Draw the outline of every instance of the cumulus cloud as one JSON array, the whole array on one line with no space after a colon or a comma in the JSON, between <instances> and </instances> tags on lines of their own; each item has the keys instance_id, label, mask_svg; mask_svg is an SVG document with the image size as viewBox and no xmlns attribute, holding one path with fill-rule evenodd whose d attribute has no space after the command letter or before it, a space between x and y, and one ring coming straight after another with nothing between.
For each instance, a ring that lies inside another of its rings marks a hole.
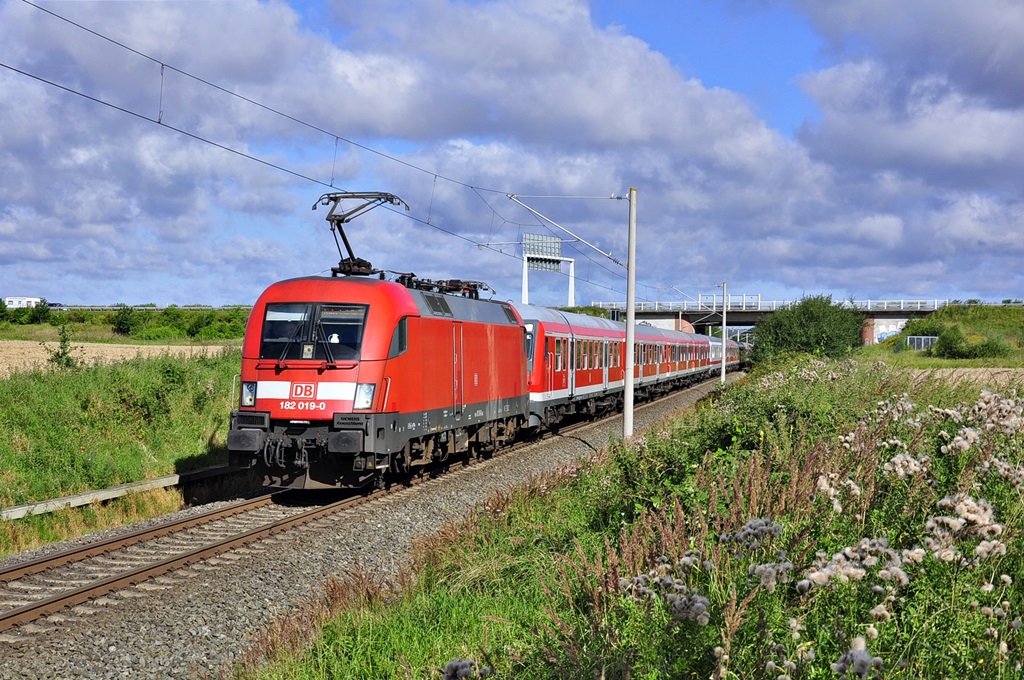
<instances>
[{"instance_id":1,"label":"cumulus cloud","mask_svg":"<svg viewBox=\"0 0 1024 680\"><path fill-rule=\"evenodd\" d=\"M864 295L1007 296L1020 275L990 276L1004 266L1020 272L1020 178L1024 141L1021 10L1008 0L968 7L953 0L791 2L827 41L828 66L799 76L799 84L817 103L820 115L791 139L766 124L742 95L681 74L663 53L622 27L597 25L586 1L341 0L311 7L271 2L79 2L42 5L137 51L130 51L21 2L0 4L0 62L136 113L115 110L5 68L0 74L0 293L42 295L67 302L246 302L271 280L327 270L338 258L323 213L308 210L316 197L334 187L395 192L413 206L409 213L379 208L350 225L357 254L381 267L436 278L476 278L492 283L504 299L517 297L520 271L513 244L526 232L569 236L505 198L505 194L606 197L639 188L640 277L649 296L677 298L676 286L693 291L729 279L730 291L767 283L778 291ZM621 260L626 258L625 201L525 198L528 204ZM566 243L564 253L575 258L580 300L623 298L622 268L581 243ZM560 303L567 285L563 276L537 276L539 299Z\"/></svg>"}]
</instances>

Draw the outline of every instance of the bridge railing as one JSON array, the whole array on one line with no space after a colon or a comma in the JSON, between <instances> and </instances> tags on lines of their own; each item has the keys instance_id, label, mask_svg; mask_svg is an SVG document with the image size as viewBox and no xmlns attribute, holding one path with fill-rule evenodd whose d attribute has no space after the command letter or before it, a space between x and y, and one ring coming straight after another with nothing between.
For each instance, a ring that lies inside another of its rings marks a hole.
<instances>
[{"instance_id":1,"label":"bridge railing","mask_svg":"<svg viewBox=\"0 0 1024 680\"><path fill-rule=\"evenodd\" d=\"M663 302L636 302L634 311L651 313L658 312L680 312L721 311L724 305L727 312L738 311L768 312L789 308L800 303L792 300L765 300L759 295L737 295L729 294L724 301L722 296L710 295L703 295L694 300ZM889 300L874 300L837 301L840 306L866 311L934 311L954 303L948 299L917 300L911 299ZM626 310L626 303L622 301L595 301L590 305L611 310Z\"/></svg>"}]
</instances>

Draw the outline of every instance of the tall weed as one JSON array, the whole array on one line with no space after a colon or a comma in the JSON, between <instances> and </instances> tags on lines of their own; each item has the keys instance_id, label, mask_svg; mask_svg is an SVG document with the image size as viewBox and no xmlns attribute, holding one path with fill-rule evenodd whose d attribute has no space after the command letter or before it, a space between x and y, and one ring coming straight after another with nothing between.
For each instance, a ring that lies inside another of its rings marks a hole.
<instances>
[{"instance_id":1,"label":"tall weed","mask_svg":"<svg viewBox=\"0 0 1024 680\"><path fill-rule=\"evenodd\" d=\"M181 471L186 460L193 467L222 461L227 414L230 410L231 384L239 361L237 349L215 357L160 357L153 359L135 359L112 365L79 366L57 371L19 372L0 382L0 468L5 482L0 490L0 506L16 505Z\"/></svg>"},{"instance_id":2,"label":"tall weed","mask_svg":"<svg viewBox=\"0 0 1024 680\"><path fill-rule=\"evenodd\" d=\"M411 621L436 628L433 648L418 639L395 672L412 678L438 672L448 659L467 656L486 661L498 677L534 678L797 677L897 678L1018 677L1024 668L1024 602L1018 581L1024 570L1024 550L1019 546L1024 517L1024 402L1008 389L1000 394L871 365L801 360L764 369L693 413L567 471L494 498L469 522L446 529L417 557L417 579L403 597L373 611L376 646L361 636L361 656L325 668L319 660L340 655L329 648L360 635L368 621L346 614L316 646L315 674L299 660L283 675L272 667L267 677L369 677L384 660L399 655ZM444 624L444 605L464 616L457 630Z\"/></svg>"}]
</instances>

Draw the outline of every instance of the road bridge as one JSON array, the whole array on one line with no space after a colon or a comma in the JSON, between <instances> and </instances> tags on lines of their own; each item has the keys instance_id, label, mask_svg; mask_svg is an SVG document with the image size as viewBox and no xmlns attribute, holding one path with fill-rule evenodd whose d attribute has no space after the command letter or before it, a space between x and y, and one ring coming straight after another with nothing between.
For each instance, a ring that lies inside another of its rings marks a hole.
<instances>
[{"instance_id":1,"label":"road bridge","mask_svg":"<svg viewBox=\"0 0 1024 680\"><path fill-rule=\"evenodd\" d=\"M800 301L763 299L761 295L729 294L725 297L717 295L701 295L696 300L664 302L636 302L635 307L636 320L658 327L682 330L694 329L705 334L710 326L720 327L723 308L725 309L727 325L731 328L754 326L768 314L797 305ZM949 299L902 299L836 301L838 305L865 313L865 325L863 337L865 344L873 344L899 332L910 318L921 317L951 304L963 304ZM591 302L595 306L619 313L624 319L626 311L626 302Z\"/></svg>"}]
</instances>

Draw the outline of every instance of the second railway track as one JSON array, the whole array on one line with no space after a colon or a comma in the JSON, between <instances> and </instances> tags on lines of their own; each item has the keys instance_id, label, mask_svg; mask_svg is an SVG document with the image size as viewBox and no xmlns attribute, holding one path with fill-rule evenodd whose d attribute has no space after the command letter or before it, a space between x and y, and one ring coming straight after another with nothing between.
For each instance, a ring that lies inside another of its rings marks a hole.
<instances>
[{"instance_id":1,"label":"second railway track","mask_svg":"<svg viewBox=\"0 0 1024 680\"><path fill-rule=\"evenodd\" d=\"M275 503L281 494L260 496L196 515L107 539L0 569L0 632L169 572L361 502L358 497L310 508L294 507Z\"/></svg>"}]
</instances>

